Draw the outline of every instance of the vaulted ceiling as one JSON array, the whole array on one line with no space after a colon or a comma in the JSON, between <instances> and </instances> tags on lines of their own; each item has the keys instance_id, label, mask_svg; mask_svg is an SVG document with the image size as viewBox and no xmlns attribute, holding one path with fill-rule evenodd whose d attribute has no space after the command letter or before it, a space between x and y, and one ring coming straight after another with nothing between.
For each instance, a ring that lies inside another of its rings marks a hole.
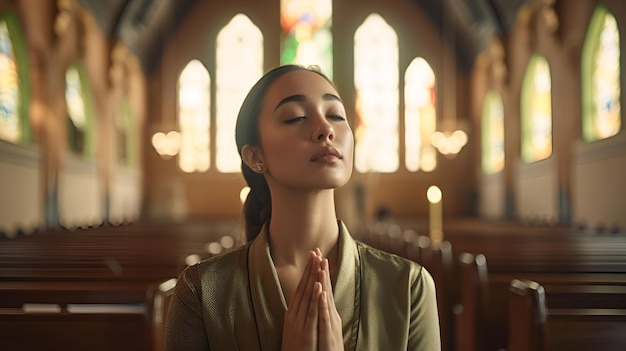
<instances>
[{"instance_id":1,"label":"vaulted ceiling","mask_svg":"<svg viewBox=\"0 0 626 351\"><path fill-rule=\"evenodd\" d=\"M158 63L165 42L196 2L209 0L79 0L79 2L93 13L104 33L113 38L119 38L138 56L148 75L152 72ZM530 0L414 0L417 6L421 7L439 30L446 41L451 45L455 45L458 65L462 70L469 70L475 57L488 43L493 36L505 33L513 25L519 8Z\"/></svg>"}]
</instances>

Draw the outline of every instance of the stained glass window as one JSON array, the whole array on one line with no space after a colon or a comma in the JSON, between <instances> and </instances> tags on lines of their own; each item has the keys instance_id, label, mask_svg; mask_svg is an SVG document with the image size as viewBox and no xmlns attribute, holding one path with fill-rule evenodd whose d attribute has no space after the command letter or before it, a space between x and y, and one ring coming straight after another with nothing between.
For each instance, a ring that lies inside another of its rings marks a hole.
<instances>
[{"instance_id":1,"label":"stained glass window","mask_svg":"<svg viewBox=\"0 0 626 351\"><path fill-rule=\"evenodd\" d=\"M251 21L248 17L242 14L237 14L220 32L217 37L216 86L216 98L217 102L216 109L216 164L219 172L239 172L241 168L241 161L234 138L236 118L244 98L248 91L263 73L263 36L260 30Z\"/></svg>"},{"instance_id":2,"label":"stained glass window","mask_svg":"<svg viewBox=\"0 0 626 351\"><path fill-rule=\"evenodd\" d=\"M178 119L180 134L180 148L178 161L180 169L187 173L208 171L210 165L210 147L209 142L210 120L209 116L210 100L210 76L203 64L198 60L194 59L189 62L180 74L178 86Z\"/></svg>"},{"instance_id":3,"label":"stained glass window","mask_svg":"<svg viewBox=\"0 0 626 351\"><path fill-rule=\"evenodd\" d=\"M87 156L93 156L95 149L93 122L93 110L89 84L81 64L74 64L67 69L65 76L66 86L65 93L65 97L68 121L68 142L70 149L79 154Z\"/></svg>"},{"instance_id":4,"label":"stained glass window","mask_svg":"<svg viewBox=\"0 0 626 351\"><path fill-rule=\"evenodd\" d=\"M137 143L138 139L137 130L131 111L128 99L125 99L122 104L119 112L116 117L116 124L118 137L117 138L118 163L133 166L138 164L138 145Z\"/></svg>"},{"instance_id":5,"label":"stained glass window","mask_svg":"<svg viewBox=\"0 0 626 351\"><path fill-rule=\"evenodd\" d=\"M521 149L523 161L529 163L545 159L551 155L552 151L552 115L551 82L550 69L548 63L544 57L535 54L530 60L525 75L522 90L521 108L522 134L522 145Z\"/></svg>"},{"instance_id":6,"label":"stained glass window","mask_svg":"<svg viewBox=\"0 0 626 351\"><path fill-rule=\"evenodd\" d=\"M407 170L414 172L420 170L429 172L435 169L436 165L436 151L430 142L430 137L436 128L436 100L435 83L436 81L434 73L427 61L420 57L413 60L405 72L405 88L404 92L405 98L405 163Z\"/></svg>"},{"instance_id":7,"label":"stained glass window","mask_svg":"<svg viewBox=\"0 0 626 351\"><path fill-rule=\"evenodd\" d=\"M332 37L332 0L281 0L281 21L282 37L281 64L296 63L306 66L311 65L318 65L323 72L332 78L332 52L333 48Z\"/></svg>"},{"instance_id":8,"label":"stained glass window","mask_svg":"<svg viewBox=\"0 0 626 351\"><path fill-rule=\"evenodd\" d=\"M19 142L21 137L20 122L18 111L19 91L17 67L11 39L9 35L9 30L6 21L0 19L0 139L15 143Z\"/></svg>"},{"instance_id":9,"label":"stained glass window","mask_svg":"<svg viewBox=\"0 0 626 351\"><path fill-rule=\"evenodd\" d=\"M482 114L482 168L484 173L489 174L496 173L503 170L505 162L504 137L504 116L502 100L499 94L494 91L490 91L485 98Z\"/></svg>"},{"instance_id":10,"label":"stained glass window","mask_svg":"<svg viewBox=\"0 0 626 351\"><path fill-rule=\"evenodd\" d=\"M398 169L399 161L399 77L398 40L395 32L379 14L370 14L356 30L354 40L354 74L356 95L355 152L355 167L360 172L394 172Z\"/></svg>"},{"instance_id":11,"label":"stained glass window","mask_svg":"<svg viewBox=\"0 0 626 351\"><path fill-rule=\"evenodd\" d=\"M583 114L583 135L586 141L593 141L610 137L618 133L621 128L621 110L620 101L621 97L620 80L620 41L617 23L613 15L603 6L598 6L592 16L583 50L581 82L582 82Z\"/></svg>"}]
</instances>

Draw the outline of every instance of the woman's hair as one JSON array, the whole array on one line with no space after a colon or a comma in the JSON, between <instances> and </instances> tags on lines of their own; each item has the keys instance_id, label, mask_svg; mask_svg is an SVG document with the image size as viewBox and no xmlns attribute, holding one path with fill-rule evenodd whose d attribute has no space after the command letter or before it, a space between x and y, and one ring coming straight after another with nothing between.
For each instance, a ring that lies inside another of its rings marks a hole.
<instances>
[{"instance_id":1,"label":"woman's hair","mask_svg":"<svg viewBox=\"0 0 626 351\"><path fill-rule=\"evenodd\" d=\"M334 85L315 65L307 68L299 65L282 65L271 70L261 77L248 93L243 102L237 118L235 135L237 147L241 157L243 145L256 146L260 144L259 128L258 123L264 99L268 90L272 83L285 74L290 72L302 70L310 71L319 74ZM250 189L249 193L244 204L243 213L245 232L247 241L252 241L258 234L264 224L271 219L271 194L264 175L254 172L242 161L241 167L243 175Z\"/></svg>"}]
</instances>

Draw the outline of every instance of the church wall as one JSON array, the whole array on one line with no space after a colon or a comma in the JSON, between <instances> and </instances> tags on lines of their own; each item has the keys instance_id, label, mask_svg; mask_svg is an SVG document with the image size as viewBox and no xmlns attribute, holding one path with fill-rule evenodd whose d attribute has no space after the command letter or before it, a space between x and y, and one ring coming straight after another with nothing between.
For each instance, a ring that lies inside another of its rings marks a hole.
<instances>
[{"instance_id":1,"label":"church wall","mask_svg":"<svg viewBox=\"0 0 626 351\"><path fill-rule=\"evenodd\" d=\"M29 233L44 225L43 201L40 180L39 154L36 150L19 148L9 143L0 143L0 174L2 174L2 182L0 182L0 222L0 229L11 236L16 236L18 231Z\"/></svg>"},{"instance_id":2,"label":"church wall","mask_svg":"<svg viewBox=\"0 0 626 351\"><path fill-rule=\"evenodd\" d=\"M481 217L513 218L528 222L551 223L572 223L588 227L622 226L626 211L620 203L624 196L622 182L617 180L626 170L623 156L625 148L623 127L619 134L612 138L593 143L582 142L581 121L581 96L580 69L582 49L589 19L596 4L604 3L617 19L623 49L625 34L622 23L626 23L626 4L619 1L580 0L573 6L569 2L557 1L553 8L558 20L557 26L552 26L550 20L550 7L541 3L530 4L521 12L509 35L498 38L500 42L493 45L480 55L472 73L472 98L474 130L480 131L480 111L486 92L493 88L502 95L505 119L505 168L497 180L491 175L483 174L479 166L476 170L480 181ZM520 99L522 80L529 58L534 52L543 55L550 65L552 86L553 130L553 153L548 159L529 164L520 160ZM475 150L475 165L480 165L480 150ZM622 73L622 107L624 103L624 79ZM494 180L499 182L498 186L491 184ZM621 54L622 68L625 61ZM473 137L480 138L479 131ZM494 191L494 187L504 191ZM497 203L502 208L494 208Z\"/></svg>"},{"instance_id":3,"label":"church wall","mask_svg":"<svg viewBox=\"0 0 626 351\"><path fill-rule=\"evenodd\" d=\"M444 112L472 122L468 144L454 160L438 155L438 168L432 173L411 173L402 169L392 174L359 174L356 169L350 182L337 192L339 215L355 225L372 216L384 205L395 215L427 219L426 189L433 184L440 186L444 194L444 214L450 216L478 215L486 218L549 222L571 222L589 227L625 226L624 187L626 142L623 130L614 138L589 144L581 141L580 62L586 26L597 0L579 0L574 7L564 0L553 4L559 23L555 29L546 18L544 2L533 2L520 15L511 32L500 37L477 58L470 73L455 68L456 78L443 73L453 69L450 49L442 47L436 27L412 0L364 1L334 1L334 78L347 108L349 121L354 127L353 40L355 30L370 13L377 12L395 29L399 39L400 80L412 59L421 55L430 62L438 78L438 120L442 121ZM74 1L71 9L59 10L54 1L14 0L0 3L0 11L11 9L20 19L27 48L31 96L28 110L34 138L31 145L4 145L0 150L0 169L2 176L0 229L7 232L54 225L83 226L136 220L145 215L152 218L240 217L239 190L246 185L241 174L220 174L213 168L206 173L184 174L176 165L177 159L161 159L149 143L153 132L176 129L176 78L189 59L200 58L215 79L215 39L218 32L236 13L243 12L264 32L264 70L278 65L280 45L279 3L242 0L233 3L200 1L165 44L157 71L147 77L134 56L122 43L110 42L91 16ZM533 52L543 54L550 64L552 77L554 148L551 158L529 165L520 161L520 96L524 70ZM75 61L84 63L94 96L97 136L93 159L85 159L72 154L67 144L64 72ZM505 170L495 175L484 175L480 169L480 113L484 96L491 88L501 93L505 111ZM140 148L138 165L128 166L119 163L114 119L126 97L139 129ZM618 0L602 1L616 17L624 48L626 4ZM56 29L62 11L70 17L61 30ZM400 89L400 117L404 92ZM457 94L445 93L455 86ZM213 103L210 115L216 115ZM34 5L41 11L30 11ZM216 146L213 134L211 148ZM215 85L210 93L215 98ZM621 55L623 68L626 56Z\"/></svg>"},{"instance_id":4,"label":"church wall","mask_svg":"<svg viewBox=\"0 0 626 351\"><path fill-rule=\"evenodd\" d=\"M143 205L141 186L137 186L142 176L140 154L136 163L122 168L116 152L115 122L121 101L116 96L126 96L138 130L142 130L146 101L144 74L133 56L129 52L112 59L112 49L120 46L109 40L90 13L75 1L62 2L29 0L14 0L0 3L0 11L12 11L19 18L28 59L20 63L27 65L30 76L29 87L25 92L30 98L26 111L32 127L32 142L19 145L9 145L1 150L0 165L3 191L0 200L0 208L3 214L0 219L0 229L9 235L45 227L67 226L71 228L98 225L111 221L121 222L139 219ZM89 90L92 94L95 144L85 155L79 155L69 149L67 110L65 102L65 72L73 63L80 63L85 69ZM124 71L115 79L114 66ZM4 162L17 156L19 162Z\"/></svg>"}]
</instances>

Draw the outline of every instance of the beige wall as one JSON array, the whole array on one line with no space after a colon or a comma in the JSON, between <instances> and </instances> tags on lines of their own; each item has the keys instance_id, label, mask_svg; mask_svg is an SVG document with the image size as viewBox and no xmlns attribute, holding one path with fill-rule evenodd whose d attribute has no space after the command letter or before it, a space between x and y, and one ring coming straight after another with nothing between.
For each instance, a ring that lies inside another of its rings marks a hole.
<instances>
[{"instance_id":1,"label":"beige wall","mask_svg":"<svg viewBox=\"0 0 626 351\"><path fill-rule=\"evenodd\" d=\"M548 7L539 2L532 2L522 10L510 34L494 40L494 45L480 55L474 68L471 81L472 113L475 128L474 139L480 139L480 114L486 92L493 88L500 93L504 104L506 165L500 176L500 188L505 189L496 193L492 191L494 184L486 184L494 177L483 174L479 166L475 168L481 183L481 216L488 216L487 204L503 203L505 207L500 209L500 218L514 218L526 221L537 221L550 223L571 221L578 225L590 227L623 225L626 209L623 205L624 192L623 181L614 175L623 175L626 169L623 157L626 149L624 145L624 128L614 139L593 143L583 143L581 135L581 94L580 69L582 49L589 20L595 6L600 3L604 4L616 18L620 32L622 51L624 46L626 15L626 3L618 0L597 1L591 0L579 0L574 2L557 0L553 8ZM548 159L530 164L520 161L520 98L522 82L529 58L536 52L546 58L550 66L552 83L553 131L553 155ZM552 27L548 19L552 8L558 20L558 26ZM474 164L480 165L480 151L477 147L474 151ZM624 106L624 76L622 72L622 106ZM621 54L621 66L625 67L626 59ZM504 194L504 203L499 199Z\"/></svg>"},{"instance_id":2,"label":"beige wall","mask_svg":"<svg viewBox=\"0 0 626 351\"><path fill-rule=\"evenodd\" d=\"M60 225L79 226L98 225L113 218L107 218L109 212L115 214L116 219L133 220L138 218L143 204L141 187L132 182L143 178L141 155L139 164L134 166L134 179L116 176L120 166L117 157L117 146L115 118L121 109L122 98L127 96L138 131L143 131L146 109L146 85L145 76L135 57L119 43L109 38L103 33L91 14L75 1L68 2L69 6L63 9L57 8L57 1L21 0L0 2L0 11L12 11L18 18L28 54L28 60L19 64L27 64L30 72L30 101L27 112L33 131L33 142L29 145L14 145L37 155L36 164L26 178L15 169L0 164L7 172L3 172L2 179L3 185L13 189L22 189L29 199L37 199L29 203L29 212L38 214L36 223L38 227ZM94 101L95 153L91 158L74 154L68 148L65 96L65 73L69 66L77 62L84 64ZM126 209L132 216L119 215L118 209L106 207L112 197L113 185L118 186L130 185L125 192L125 198L132 198L133 208ZM0 196L0 208L4 211L11 208L21 200L18 195ZM29 225L22 222L17 215L12 215L0 226L7 227L25 227ZM22 184L24 180L35 177L37 186L26 187Z\"/></svg>"}]
</instances>

